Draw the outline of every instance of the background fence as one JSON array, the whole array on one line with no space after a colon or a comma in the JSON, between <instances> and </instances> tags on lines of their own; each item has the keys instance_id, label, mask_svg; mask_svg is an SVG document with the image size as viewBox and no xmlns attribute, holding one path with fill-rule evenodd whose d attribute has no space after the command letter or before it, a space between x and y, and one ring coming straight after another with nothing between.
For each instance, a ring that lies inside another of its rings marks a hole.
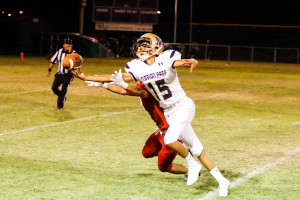
<instances>
[{"instance_id":1,"label":"background fence","mask_svg":"<svg viewBox=\"0 0 300 200\"><path fill-rule=\"evenodd\" d=\"M288 48L270 47L248 46L217 45L209 44L185 43L164 43L166 49L174 49L180 52L183 58L193 58L203 60L220 60L227 61L228 65L232 61L261 62L284 63L299 64L300 60L300 48ZM65 37L70 37L74 43L74 47L82 56L91 57L115 57L118 53L118 44L115 48L113 43L109 48L99 42L94 38L72 33L49 33L40 35L39 46L37 54L40 55L45 55L49 53L54 53L58 49L62 47L62 42Z\"/></svg>"},{"instance_id":2,"label":"background fence","mask_svg":"<svg viewBox=\"0 0 300 200\"><path fill-rule=\"evenodd\" d=\"M115 56L113 52L102 44L98 42L95 38L86 36L85 35L81 35L78 33L42 33L44 34L40 34L40 37L38 45L40 47L35 49L39 51L35 53L38 55L42 55L51 54L55 53L58 49L62 48L63 42L64 39L68 37L69 38L73 40L74 49L81 55L85 57L113 57Z\"/></svg>"},{"instance_id":3,"label":"background fence","mask_svg":"<svg viewBox=\"0 0 300 200\"><path fill-rule=\"evenodd\" d=\"M165 43L165 49L174 49L180 52L183 58L190 58L190 57L203 60L224 60L230 63L230 61L247 61L252 63L255 62L265 62L282 63L286 63L299 64L300 54L300 48L285 48L269 47L247 46L236 46L222 45L200 44L178 43Z\"/></svg>"}]
</instances>

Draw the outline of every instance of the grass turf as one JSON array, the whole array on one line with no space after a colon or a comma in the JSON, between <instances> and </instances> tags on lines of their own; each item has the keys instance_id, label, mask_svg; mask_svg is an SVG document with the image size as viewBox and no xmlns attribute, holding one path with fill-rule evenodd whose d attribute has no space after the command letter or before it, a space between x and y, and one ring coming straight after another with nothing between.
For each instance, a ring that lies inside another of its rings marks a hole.
<instances>
[{"instance_id":1,"label":"grass turf","mask_svg":"<svg viewBox=\"0 0 300 200\"><path fill-rule=\"evenodd\" d=\"M0 63L0 131L0 199L198 199L217 187L217 183L204 168L198 182L188 188L182 181L182 175L176 175L160 172L157 168L157 158L147 159L142 157L141 150L145 141L156 128L147 113L141 108L138 98L117 95L100 88L87 87L83 81L75 79L68 91L68 99L63 110L56 110L56 97L51 90L54 71L51 77L47 78L46 73L49 61L40 57L26 57L22 63L18 58L0 56ZM254 63L232 62L230 66L225 66L225 62L200 62L199 66L191 75L188 69L179 69L178 74L183 88L196 104L196 115L192 125L207 151L224 175L231 181L283 156L299 146L300 108L300 65ZM231 190L228 199L296 199L299 195L299 154ZM85 58L83 68L85 74L110 74L125 65L128 60L122 59L101 59ZM178 156L174 162L185 164L182 158Z\"/></svg>"}]
</instances>

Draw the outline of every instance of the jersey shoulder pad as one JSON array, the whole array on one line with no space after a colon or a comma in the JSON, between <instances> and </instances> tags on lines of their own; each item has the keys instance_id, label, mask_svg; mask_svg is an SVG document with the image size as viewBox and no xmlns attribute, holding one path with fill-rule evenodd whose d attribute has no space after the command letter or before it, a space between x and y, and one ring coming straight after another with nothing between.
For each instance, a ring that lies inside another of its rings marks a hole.
<instances>
[{"instance_id":1,"label":"jersey shoulder pad","mask_svg":"<svg viewBox=\"0 0 300 200\"><path fill-rule=\"evenodd\" d=\"M161 56L164 58L175 60L181 60L181 53L178 52L178 51L170 49L171 50L167 50L162 53Z\"/></svg>"},{"instance_id":2,"label":"jersey shoulder pad","mask_svg":"<svg viewBox=\"0 0 300 200\"><path fill-rule=\"evenodd\" d=\"M141 61L142 63L142 61L138 59L134 59L130 61L126 64L125 69L126 72L133 70L135 67L136 66L140 64Z\"/></svg>"}]
</instances>

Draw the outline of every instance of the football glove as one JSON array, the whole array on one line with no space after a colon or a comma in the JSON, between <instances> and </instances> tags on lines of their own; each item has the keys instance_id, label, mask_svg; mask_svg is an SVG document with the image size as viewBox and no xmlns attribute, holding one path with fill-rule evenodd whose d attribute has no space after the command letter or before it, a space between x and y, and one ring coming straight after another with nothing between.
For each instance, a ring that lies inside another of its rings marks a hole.
<instances>
[{"instance_id":1,"label":"football glove","mask_svg":"<svg viewBox=\"0 0 300 200\"><path fill-rule=\"evenodd\" d=\"M100 82L88 81L84 81L89 84L87 86L101 87L102 85L102 83Z\"/></svg>"},{"instance_id":2,"label":"football glove","mask_svg":"<svg viewBox=\"0 0 300 200\"><path fill-rule=\"evenodd\" d=\"M120 68L118 73L116 70L115 73L116 74L112 74L113 78L111 80L112 82L110 83L123 87L121 88L127 89L128 87L128 83L124 82L123 78L122 77L122 73Z\"/></svg>"}]
</instances>

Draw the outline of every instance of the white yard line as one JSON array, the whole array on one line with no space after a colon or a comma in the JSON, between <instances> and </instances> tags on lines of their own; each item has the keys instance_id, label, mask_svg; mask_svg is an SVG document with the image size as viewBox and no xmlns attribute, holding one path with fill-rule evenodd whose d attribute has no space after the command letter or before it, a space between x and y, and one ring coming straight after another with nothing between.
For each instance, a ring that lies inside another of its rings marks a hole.
<instances>
[{"instance_id":1,"label":"white yard line","mask_svg":"<svg viewBox=\"0 0 300 200\"><path fill-rule=\"evenodd\" d=\"M248 181L257 175L263 173L268 170L276 166L286 160L299 153L300 151L300 147L297 147L297 148L288 153L281 157L260 167L257 168L251 172L242 177L236 179L231 182L229 190L237 187ZM218 189L214 189L216 190L211 191L201 198L196 200L210 200L215 198L218 197Z\"/></svg>"},{"instance_id":2,"label":"white yard line","mask_svg":"<svg viewBox=\"0 0 300 200\"><path fill-rule=\"evenodd\" d=\"M32 91L25 91L21 92L7 93L0 93L0 96L7 95L14 95L23 94L30 93L39 92L43 92L47 90L34 90Z\"/></svg>"},{"instance_id":3,"label":"white yard line","mask_svg":"<svg viewBox=\"0 0 300 200\"><path fill-rule=\"evenodd\" d=\"M0 136L17 133L25 132L35 130L40 128L44 128L49 127L71 123L75 122L88 120L99 117L110 116L114 115L123 114L134 112L141 110L142 110L141 107L140 109L130 110L125 111L121 112L114 112L103 114L90 116L67 121L51 123L52 124L46 124L38 126L35 126L23 129L11 131L4 132L0 133Z\"/></svg>"}]
</instances>

